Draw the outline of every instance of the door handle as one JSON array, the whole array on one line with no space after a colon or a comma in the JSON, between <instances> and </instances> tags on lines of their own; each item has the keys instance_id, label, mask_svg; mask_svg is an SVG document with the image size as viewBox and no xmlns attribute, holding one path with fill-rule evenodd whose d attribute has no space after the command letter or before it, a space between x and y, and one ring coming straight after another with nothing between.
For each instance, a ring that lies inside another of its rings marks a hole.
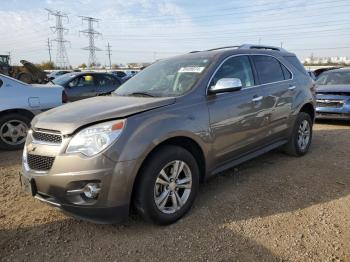
<instances>
[{"instance_id":1,"label":"door handle","mask_svg":"<svg viewBox=\"0 0 350 262\"><path fill-rule=\"evenodd\" d=\"M293 91L296 87L297 86L291 86L287 89Z\"/></svg>"},{"instance_id":2,"label":"door handle","mask_svg":"<svg viewBox=\"0 0 350 262\"><path fill-rule=\"evenodd\" d=\"M257 96L259 97L255 97L251 100L254 102L258 102L262 100L263 98L263 96Z\"/></svg>"}]
</instances>

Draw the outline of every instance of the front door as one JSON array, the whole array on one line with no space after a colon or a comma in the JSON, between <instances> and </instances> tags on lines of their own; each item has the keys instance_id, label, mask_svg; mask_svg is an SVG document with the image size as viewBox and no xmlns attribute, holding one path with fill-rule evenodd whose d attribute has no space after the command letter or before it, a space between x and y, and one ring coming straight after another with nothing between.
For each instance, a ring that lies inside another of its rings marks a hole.
<instances>
[{"instance_id":1,"label":"front door","mask_svg":"<svg viewBox=\"0 0 350 262\"><path fill-rule=\"evenodd\" d=\"M237 158L243 154L255 149L259 147L260 142L266 135L264 132L267 123L262 112L263 111L262 94L258 85L257 87L249 57L243 56L235 56L228 59L224 62L212 79L210 86L215 85L218 80L224 78L237 78L241 80L243 88L239 91L223 93L214 95L208 95L207 99L210 118L210 126L213 139L213 151L215 159L215 165L218 166Z\"/></svg>"}]
</instances>

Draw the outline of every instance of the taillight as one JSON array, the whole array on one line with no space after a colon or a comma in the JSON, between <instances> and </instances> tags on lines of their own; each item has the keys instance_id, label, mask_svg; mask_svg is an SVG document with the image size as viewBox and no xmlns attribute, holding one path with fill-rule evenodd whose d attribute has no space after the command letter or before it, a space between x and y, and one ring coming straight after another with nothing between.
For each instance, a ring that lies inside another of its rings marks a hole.
<instances>
[{"instance_id":1,"label":"taillight","mask_svg":"<svg viewBox=\"0 0 350 262\"><path fill-rule=\"evenodd\" d=\"M66 91L62 91L62 103L67 103L68 101L68 97L66 93L64 92Z\"/></svg>"}]
</instances>

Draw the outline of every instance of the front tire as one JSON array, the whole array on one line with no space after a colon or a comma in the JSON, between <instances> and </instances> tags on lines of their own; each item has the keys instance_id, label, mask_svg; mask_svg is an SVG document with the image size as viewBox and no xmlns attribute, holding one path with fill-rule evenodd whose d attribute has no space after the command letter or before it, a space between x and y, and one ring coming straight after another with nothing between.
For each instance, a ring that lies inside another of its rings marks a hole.
<instances>
[{"instance_id":1,"label":"front tire","mask_svg":"<svg viewBox=\"0 0 350 262\"><path fill-rule=\"evenodd\" d=\"M157 224L170 224L175 222L186 214L192 206L198 191L199 183L199 170L197 162L191 153L181 147L169 145L162 147L150 156L141 169L140 173L140 177L137 183L135 199L135 204L136 208L143 218Z\"/></svg>"},{"instance_id":2,"label":"front tire","mask_svg":"<svg viewBox=\"0 0 350 262\"><path fill-rule=\"evenodd\" d=\"M309 114L308 114L304 112L300 112L297 116L297 118L294 125L292 133L288 143L285 147L284 150L287 154L294 156L302 156L306 154L309 150L311 144L312 138L312 134L313 122Z\"/></svg>"}]
</instances>

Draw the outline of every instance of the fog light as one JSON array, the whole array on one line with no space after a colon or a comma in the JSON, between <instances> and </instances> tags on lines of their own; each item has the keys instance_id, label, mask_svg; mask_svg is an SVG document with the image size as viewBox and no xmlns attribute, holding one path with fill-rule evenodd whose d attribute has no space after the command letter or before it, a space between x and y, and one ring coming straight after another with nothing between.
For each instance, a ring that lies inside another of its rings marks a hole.
<instances>
[{"instance_id":1,"label":"fog light","mask_svg":"<svg viewBox=\"0 0 350 262\"><path fill-rule=\"evenodd\" d=\"M83 191L84 195L88 198L92 198L91 199L97 198L98 194L99 194L100 190L99 184L95 183L90 183L84 186Z\"/></svg>"}]
</instances>

